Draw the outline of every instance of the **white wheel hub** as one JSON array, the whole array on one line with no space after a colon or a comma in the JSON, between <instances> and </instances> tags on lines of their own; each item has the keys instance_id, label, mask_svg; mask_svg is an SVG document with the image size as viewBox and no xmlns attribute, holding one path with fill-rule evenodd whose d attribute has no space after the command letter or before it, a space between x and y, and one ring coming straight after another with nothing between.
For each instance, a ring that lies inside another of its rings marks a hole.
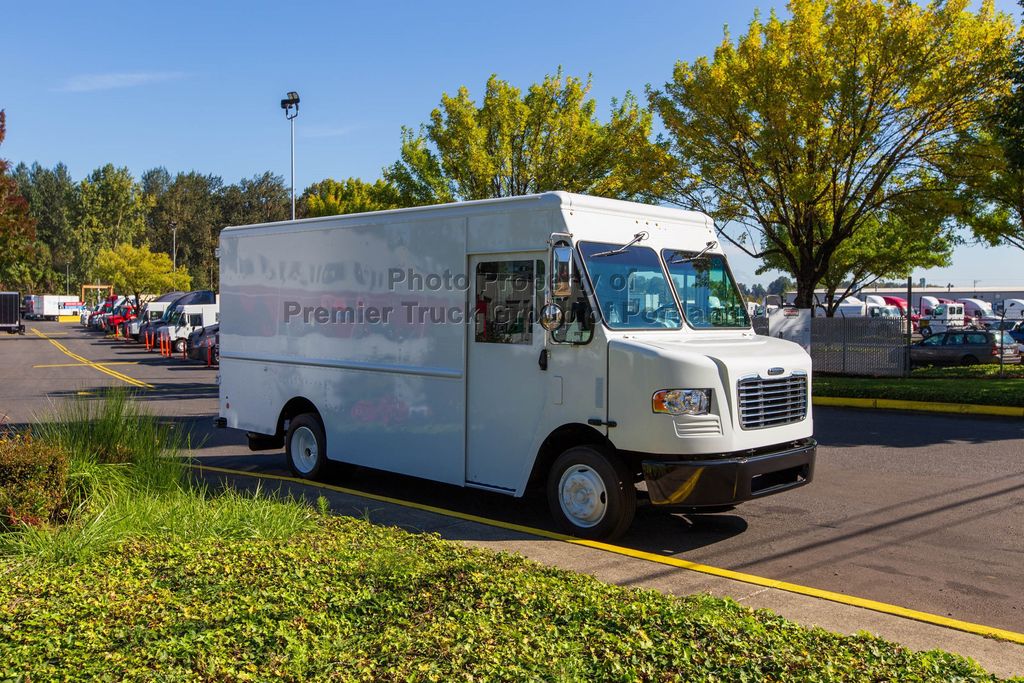
<instances>
[{"instance_id":1,"label":"white wheel hub","mask_svg":"<svg viewBox=\"0 0 1024 683\"><path fill-rule=\"evenodd\" d=\"M296 468L303 474L310 474L315 468L319 458L317 440L311 429L305 426L301 426L292 433L290 453L292 460Z\"/></svg>"},{"instance_id":2,"label":"white wheel hub","mask_svg":"<svg viewBox=\"0 0 1024 683\"><path fill-rule=\"evenodd\" d=\"M608 497L604 482L596 471L585 465L574 465L563 473L559 482L559 502L562 511L573 524L582 528L590 528L600 523L606 514Z\"/></svg>"}]
</instances>

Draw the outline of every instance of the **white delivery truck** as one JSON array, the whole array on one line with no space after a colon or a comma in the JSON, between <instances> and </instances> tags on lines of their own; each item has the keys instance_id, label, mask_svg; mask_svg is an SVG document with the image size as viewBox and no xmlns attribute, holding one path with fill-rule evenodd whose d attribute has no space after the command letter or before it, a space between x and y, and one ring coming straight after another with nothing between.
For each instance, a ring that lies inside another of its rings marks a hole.
<instances>
[{"instance_id":1,"label":"white delivery truck","mask_svg":"<svg viewBox=\"0 0 1024 683\"><path fill-rule=\"evenodd\" d=\"M552 191L539 195L228 228L220 236L221 350L219 426L248 431L252 450L284 447L292 470L305 479L320 476L330 460L517 496L535 486L546 488L552 513L563 528L577 536L614 538L631 524L641 482L653 504L685 510L721 511L738 503L798 487L811 481L815 459L810 400L811 359L797 344L755 334L709 218L704 214Z\"/></svg>"},{"instance_id":2,"label":"white delivery truck","mask_svg":"<svg viewBox=\"0 0 1024 683\"><path fill-rule=\"evenodd\" d=\"M167 325L157 328L157 338L163 340L176 354L184 351L187 338L194 330L219 322L219 304L191 304L183 305L171 315Z\"/></svg>"}]
</instances>

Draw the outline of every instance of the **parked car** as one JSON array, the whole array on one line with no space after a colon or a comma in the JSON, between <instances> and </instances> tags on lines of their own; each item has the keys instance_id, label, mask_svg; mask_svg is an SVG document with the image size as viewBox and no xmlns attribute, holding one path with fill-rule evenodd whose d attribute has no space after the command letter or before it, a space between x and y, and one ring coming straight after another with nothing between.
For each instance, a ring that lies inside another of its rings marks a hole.
<instances>
[{"instance_id":1,"label":"parked car","mask_svg":"<svg viewBox=\"0 0 1024 683\"><path fill-rule=\"evenodd\" d=\"M199 328L191 333L188 338L186 344L186 353L188 357L195 360L208 361L208 347L214 346L216 337L219 331L219 323Z\"/></svg>"},{"instance_id":2,"label":"parked car","mask_svg":"<svg viewBox=\"0 0 1024 683\"><path fill-rule=\"evenodd\" d=\"M1024 345L1024 321L1018 321L1012 329L1004 330L1020 345Z\"/></svg>"},{"instance_id":3,"label":"parked car","mask_svg":"<svg viewBox=\"0 0 1024 683\"><path fill-rule=\"evenodd\" d=\"M952 330L942 333L936 333L920 342L911 346L911 365L973 365L981 363L999 363L1001 354L1004 364L1015 364L1021 361L1020 353L1016 340L1007 332L980 330Z\"/></svg>"}]
</instances>

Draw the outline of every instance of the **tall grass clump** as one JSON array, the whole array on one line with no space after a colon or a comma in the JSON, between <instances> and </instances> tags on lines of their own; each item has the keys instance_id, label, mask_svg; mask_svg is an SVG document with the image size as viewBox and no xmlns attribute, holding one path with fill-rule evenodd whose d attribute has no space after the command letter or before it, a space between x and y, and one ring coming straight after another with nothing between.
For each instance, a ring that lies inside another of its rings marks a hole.
<instances>
[{"instance_id":1,"label":"tall grass clump","mask_svg":"<svg viewBox=\"0 0 1024 683\"><path fill-rule=\"evenodd\" d=\"M67 402L59 406L52 420L39 423L33 430L40 440L53 444L70 454L69 482L77 500L118 490L149 491L171 491L182 486L186 468L179 455L185 440L180 433L145 410L128 391L112 388L98 400L79 399Z\"/></svg>"},{"instance_id":2,"label":"tall grass clump","mask_svg":"<svg viewBox=\"0 0 1024 683\"><path fill-rule=\"evenodd\" d=\"M278 501L264 496L260 489L249 496L230 490L215 494L186 476L189 469L184 459L188 437L153 416L125 390L111 390L98 400L73 400L59 407L51 420L38 423L33 429L33 440L67 456L62 502L65 513L57 524L25 524L0 535L0 555L18 555L45 560L75 562L130 538L205 539L282 539L316 524L317 512L293 500Z\"/></svg>"}]
</instances>

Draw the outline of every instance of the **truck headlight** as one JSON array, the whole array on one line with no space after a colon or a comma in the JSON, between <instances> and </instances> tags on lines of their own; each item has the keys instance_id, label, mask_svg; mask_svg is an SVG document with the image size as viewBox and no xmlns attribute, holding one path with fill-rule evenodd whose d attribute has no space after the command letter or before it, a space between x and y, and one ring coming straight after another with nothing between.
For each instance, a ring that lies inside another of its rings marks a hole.
<instances>
[{"instance_id":1,"label":"truck headlight","mask_svg":"<svg viewBox=\"0 0 1024 683\"><path fill-rule=\"evenodd\" d=\"M667 389L656 392L652 397L652 410L656 413L664 413L674 415L701 415L709 413L711 397L711 389Z\"/></svg>"}]
</instances>

